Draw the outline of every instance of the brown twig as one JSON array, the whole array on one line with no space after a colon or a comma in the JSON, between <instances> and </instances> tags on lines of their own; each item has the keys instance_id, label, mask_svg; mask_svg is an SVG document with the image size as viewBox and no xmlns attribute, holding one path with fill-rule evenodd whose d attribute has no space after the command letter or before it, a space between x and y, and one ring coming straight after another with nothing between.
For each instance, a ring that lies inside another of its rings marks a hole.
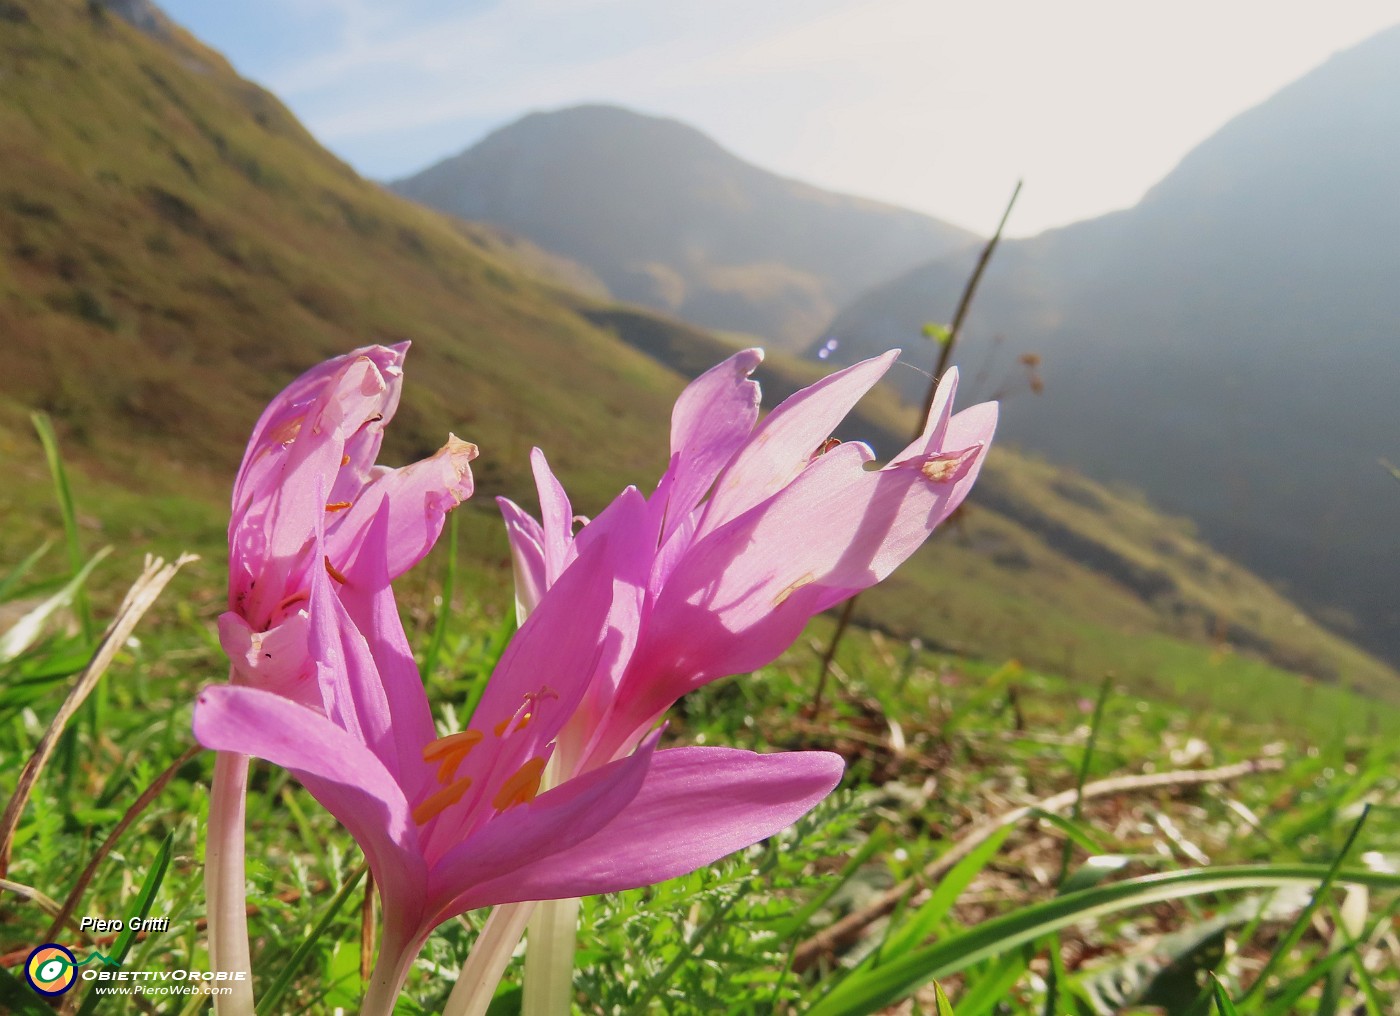
<instances>
[{"instance_id":1,"label":"brown twig","mask_svg":"<svg viewBox=\"0 0 1400 1016\"><path fill-rule=\"evenodd\" d=\"M952 352L986 267L999 243L1010 214L1022 188L1022 181L1018 181L994 233L984 247L964 288L947 334L940 344L940 352L931 376L922 411L916 421L912 439L917 439L932 408L938 384L950 361ZM820 711L826 680L838 647L853 617L859 593L846 601L819 667L813 699L808 711L815 717Z\"/></svg>"},{"instance_id":2,"label":"brown twig","mask_svg":"<svg viewBox=\"0 0 1400 1016\"><path fill-rule=\"evenodd\" d=\"M47 933L45 941L53 941L63 926L69 923L97 869L129 827L161 792L182 767L204 750L200 745L193 745L152 781L126 812L90 860L70 891Z\"/></svg>"},{"instance_id":3,"label":"brown twig","mask_svg":"<svg viewBox=\"0 0 1400 1016\"><path fill-rule=\"evenodd\" d=\"M945 341L941 345L940 355L931 378L922 413L916 424L916 438L932 407L937 385L950 361L952 352L986 267L1000 241L1007 221L1021 190L1023 181L1018 181L995 231L982 251L971 275L962 293Z\"/></svg>"},{"instance_id":4,"label":"brown twig","mask_svg":"<svg viewBox=\"0 0 1400 1016\"><path fill-rule=\"evenodd\" d=\"M0 821L0 878L7 874L15 834L23 811L37 779L50 757L68 722L90 694L141 618L177 571L185 564L196 559L193 555L183 555L174 562L167 565L162 559L148 557L144 571L128 591L116 615L103 636L92 659L70 691L21 773L15 790Z\"/></svg>"},{"instance_id":5,"label":"brown twig","mask_svg":"<svg viewBox=\"0 0 1400 1016\"><path fill-rule=\"evenodd\" d=\"M960 861L1004 826L1014 824L1036 812L1057 813L1073 806L1076 801L1146 790L1226 782L1261 772L1277 771L1283 768L1283 760L1275 758L1265 758L1204 770L1183 770L1152 774L1110 778L1085 784L1082 791L1071 789L987 819L966 829L951 848L916 875L891 888L869 905L842 918L802 942L794 952L792 970L801 973L824 957L834 956L851 947L870 924L894 910L900 902L923 885L942 877Z\"/></svg>"}]
</instances>

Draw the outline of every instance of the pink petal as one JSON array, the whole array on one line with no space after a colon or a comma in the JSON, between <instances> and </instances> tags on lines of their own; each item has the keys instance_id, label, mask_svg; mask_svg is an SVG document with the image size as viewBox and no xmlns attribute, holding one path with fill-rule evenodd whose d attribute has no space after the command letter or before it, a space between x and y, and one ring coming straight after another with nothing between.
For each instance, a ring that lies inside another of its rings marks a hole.
<instances>
[{"instance_id":1,"label":"pink petal","mask_svg":"<svg viewBox=\"0 0 1400 1016\"><path fill-rule=\"evenodd\" d=\"M485 734L486 742L470 753L455 772L458 779L471 778L471 788L458 807L444 812L434 823L425 848L430 859L438 856L472 833L488 817L489 803L506 780L531 758L548 758L550 744L581 703L595 676L616 651L623 634L610 628L609 619L613 611L615 565L610 553L611 540L596 540L549 590L506 647L473 714L470 728Z\"/></svg>"},{"instance_id":2,"label":"pink petal","mask_svg":"<svg viewBox=\"0 0 1400 1016\"><path fill-rule=\"evenodd\" d=\"M573 541L573 517L571 505L562 485L551 471L543 452L536 447L531 454L531 461L541 506L541 523L547 582L552 584L574 558Z\"/></svg>"},{"instance_id":3,"label":"pink petal","mask_svg":"<svg viewBox=\"0 0 1400 1016\"><path fill-rule=\"evenodd\" d=\"M388 535L392 519L390 510L384 506L371 524L355 569L344 584L334 590L345 612L337 618L340 625L353 625L354 639L345 636L356 682L372 686L358 697L385 711L380 723L376 753L395 776L409 798L413 800L432 774L421 755L422 747L437 738L422 680L400 618L388 574Z\"/></svg>"},{"instance_id":4,"label":"pink petal","mask_svg":"<svg viewBox=\"0 0 1400 1016\"><path fill-rule=\"evenodd\" d=\"M669 491L666 527L667 535L687 517L713 483L716 476L745 443L758 417L760 400L760 386L749 377L762 362L763 354L760 349L746 349L734 355L702 375L687 386L675 404L671 426L671 451L674 482Z\"/></svg>"},{"instance_id":5,"label":"pink petal","mask_svg":"<svg viewBox=\"0 0 1400 1016\"><path fill-rule=\"evenodd\" d=\"M945 443L947 427L959 381L959 372L957 366L951 366L939 380L919 441L927 448L941 447Z\"/></svg>"},{"instance_id":6,"label":"pink petal","mask_svg":"<svg viewBox=\"0 0 1400 1016\"><path fill-rule=\"evenodd\" d=\"M750 671L771 662L794 640L812 615L883 579L918 547L966 494L986 445L910 457L874 473L863 468L869 451L849 443L824 454L780 493L696 542L670 575L649 616L645 633L617 698L622 707L609 737L620 738L627 725L646 725L681 694L717 677ZM968 433L985 434L985 427L967 427Z\"/></svg>"},{"instance_id":7,"label":"pink petal","mask_svg":"<svg viewBox=\"0 0 1400 1016\"><path fill-rule=\"evenodd\" d=\"M396 377L401 375L403 361L410 343L406 341L389 347L381 346L365 347L315 365L294 380L268 405L253 428L248 447L249 454L265 444L281 440L277 436L289 422L303 416L328 385L333 385L346 366L362 357L370 358L383 376ZM234 503L239 501L236 488Z\"/></svg>"},{"instance_id":8,"label":"pink petal","mask_svg":"<svg viewBox=\"0 0 1400 1016\"><path fill-rule=\"evenodd\" d=\"M369 468L366 462L347 461L347 444L362 428L380 426L386 409L397 401L397 392L388 385L371 355L362 355L338 359L339 370L322 379L311 404L279 400L274 429L260 428L249 448L235 486L234 508L230 526L230 607L260 630L278 622L281 605L289 595L305 591L312 536L322 523L331 492L345 486L344 476Z\"/></svg>"},{"instance_id":9,"label":"pink petal","mask_svg":"<svg viewBox=\"0 0 1400 1016\"><path fill-rule=\"evenodd\" d=\"M393 776L367 747L319 713L259 689L215 685L203 690L196 699L193 727L197 740L207 748L256 756L290 770L310 793L350 831L369 859L385 899L420 899L428 875L416 845L416 830L409 817L409 805Z\"/></svg>"},{"instance_id":10,"label":"pink petal","mask_svg":"<svg viewBox=\"0 0 1400 1016\"><path fill-rule=\"evenodd\" d=\"M551 898L516 892L517 873L524 867L551 858L572 844L599 831L635 798L641 788L661 733L654 732L633 755L568 781L530 801L497 815L472 835L455 845L433 865L431 878L440 920L474 908L505 902Z\"/></svg>"},{"instance_id":11,"label":"pink petal","mask_svg":"<svg viewBox=\"0 0 1400 1016\"><path fill-rule=\"evenodd\" d=\"M533 899L553 899L618 891L656 883L686 874L778 832L803 816L836 787L845 765L839 756L826 752L797 752L763 755L727 748L678 748L656 753L638 791L600 830L589 835L575 796L546 817L547 794L536 802L537 810L524 817L540 823L538 837L552 836L564 848L523 862L495 879L482 883L463 898L468 907ZM591 775L599 776L633 763L625 759ZM571 781L553 793L560 793L583 779Z\"/></svg>"},{"instance_id":12,"label":"pink petal","mask_svg":"<svg viewBox=\"0 0 1400 1016\"><path fill-rule=\"evenodd\" d=\"M892 351L832 374L787 399L763 420L749 441L719 477L700 524L700 535L711 531L774 494L805 469L812 456L865 393L881 378L899 353Z\"/></svg>"},{"instance_id":13,"label":"pink petal","mask_svg":"<svg viewBox=\"0 0 1400 1016\"><path fill-rule=\"evenodd\" d=\"M543 532L539 523L511 501L499 496L497 502L503 516L512 557L517 623L521 625L537 605L547 587L543 545Z\"/></svg>"},{"instance_id":14,"label":"pink petal","mask_svg":"<svg viewBox=\"0 0 1400 1016\"><path fill-rule=\"evenodd\" d=\"M611 712L621 677L634 651L641 627L648 581L656 554L656 529L660 521L650 505L635 488L629 487L580 533L576 543L580 557L574 567L604 568L613 579L612 599L603 649L585 695L558 736L556 751L563 772L574 772L592 756L590 745L602 720ZM606 560L592 553L595 539L608 541ZM611 761L611 753L601 761Z\"/></svg>"},{"instance_id":15,"label":"pink petal","mask_svg":"<svg viewBox=\"0 0 1400 1016\"><path fill-rule=\"evenodd\" d=\"M242 617L230 611L221 615L218 620L220 644L232 662L235 682L263 689L313 708L321 708L322 702L315 668L307 649L308 617L304 611L288 614L281 623L264 632L255 632Z\"/></svg>"},{"instance_id":16,"label":"pink petal","mask_svg":"<svg viewBox=\"0 0 1400 1016\"><path fill-rule=\"evenodd\" d=\"M450 434L447 443L434 455L402 468L375 470L367 485L338 499L333 496L327 504L338 505L349 502L350 507L327 517L327 553L342 572L350 572L371 521L384 505L389 509L386 548L389 577L397 578L422 559L434 545L441 532L447 513L473 494L473 479L469 464L478 454L477 447Z\"/></svg>"}]
</instances>

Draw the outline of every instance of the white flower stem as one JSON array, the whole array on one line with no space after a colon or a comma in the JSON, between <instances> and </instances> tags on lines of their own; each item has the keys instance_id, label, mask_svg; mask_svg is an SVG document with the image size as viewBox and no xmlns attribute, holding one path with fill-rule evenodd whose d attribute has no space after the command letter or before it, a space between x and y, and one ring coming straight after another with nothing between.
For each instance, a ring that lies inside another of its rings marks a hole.
<instances>
[{"instance_id":1,"label":"white flower stem","mask_svg":"<svg viewBox=\"0 0 1400 1016\"><path fill-rule=\"evenodd\" d=\"M540 901L529 924L521 1016L570 1016L573 996L573 977L580 899Z\"/></svg>"},{"instance_id":2,"label":"white flower stem","mask_svg":"<svg viewBox=\"0 0 1400 1016\"><path fill-rule=\"evenodd\" d=\"M211 968L217 972L243 972L243 979L223 982L232 993L213 997L217 1016L251 1016L255 1011L246 912L244 833L249 760L247 756L229 752L217 752L211 789L206 844L205 872L208 948Z\"/></svg>"},{"instance_id":3,"label":"white flower stem","mask_svg":"<svg viewBox=\"0 0 1400 1016\"><path fill-rule=\"evenodd\" d=\"M409 944L395 934L393 929L386 925L380 944L379 952L361 1005L360 1016L392 1016L398 997L423 940Z\"/></svg>"},{"instance_id":4,"label":"white flower stem","mask_svg":"<svg viewBox=\"0 0 1400 1016\"><path fill-rule=\"evenodd\" d=\"M537 904L533 902L498 905L493 909L467 959L441 1016L484 1016L502 976Z\"/></svg>"}]
</instances>

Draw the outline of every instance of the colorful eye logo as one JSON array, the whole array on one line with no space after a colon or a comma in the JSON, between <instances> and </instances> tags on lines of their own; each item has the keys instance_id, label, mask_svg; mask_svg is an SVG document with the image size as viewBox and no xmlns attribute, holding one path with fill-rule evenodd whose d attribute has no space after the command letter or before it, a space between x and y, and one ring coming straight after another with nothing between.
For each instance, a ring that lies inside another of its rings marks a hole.
<instances>
[{"instance_id":1,"label":"colorful eye logo","mask_svg":"<svg viewBox=\"0 0 1400 1016\"><path fill-rule=\"evenodd\" d=\"M24 969L26 980L37 993L47 996L58 996L70 989L76 981L76 960L72 952L60 945L49 943L37 947L30 953Z\"/></svg>"}]
</instances>

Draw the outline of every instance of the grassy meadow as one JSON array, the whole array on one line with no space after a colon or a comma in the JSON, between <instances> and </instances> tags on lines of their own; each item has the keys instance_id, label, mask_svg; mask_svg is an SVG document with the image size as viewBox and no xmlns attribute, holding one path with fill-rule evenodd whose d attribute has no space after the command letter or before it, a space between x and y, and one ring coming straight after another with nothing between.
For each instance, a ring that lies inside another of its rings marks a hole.
<instances>
[{"instance_id":1,"label":"grassy meadow","mask_svg":"<svg viewBox=\"0 0 1400 1016\"><path fill-rule=\"evenodd\" d=\"M398 583L399 603L441 726L458 730L513 629L510 561L493 495L532 505L528 449L541 445L583 514L594 515L627 482L647 490L666 463L666 416L685 381L731 354L737 342L614 302L579 267L496 231L449 220L362 179L324 150L279 102L187 34L152 39L87 0L0 0L0 57L17 69L0 92L0 464L0 802L0 1013L205 1012L208 996L100 999L85 982L50 1005L20 980L31 949L48 941L118 959L129 969L205 969L203 842L213 758L192 742L190 712L197 689L227 675L214 624L226 601L227 494L247 432L267 399L312 363L368 343L414 340L386 462L430 455L451 431L480 445L476 491L430 558ZM940 985L958 1016L1394 1015L1400 992L1400 681L1395 673L1142 500L998 443L966 508L861 606L825 683L816 674L834 619L821 616L776 665L710 686L675 709L665 742L838 751L849 764L841 790L794 829L686 879L585 901L574 1011L586 1014L941 1014ZM363 859L351 838L283 771L256 762L249 795L249 899L256 989L262 1014L355 1012L373 951ZM399 1005L404 1014L439 1012L482 921L479 912L448 923L431 938ZM915 422L892 391L875 390L837 434L891 453ZM768 407L824 373L819 365L771 353L759 374ZM143 613L122 608L150 553L171 562L186 560ZM129 937L81 926L83 918L168 918L169 930ZM499 1016L520 1011L518 957L491 1008ZM898 372L921 371L931 349L916 338ZM51 417L48 448L36 435L34 411Z\"/></svg>"},{"instance_id":2,"label":"grassy meadow","mask_svg":"<svg viewBox=\"0 0 1400 1016\"><path fill-rule=\"evenodd\" d=\"M868 629L848 635L817 701L815 666L832 624L822 617L782 660L762 672L709 686L677 707L666 741L773 750L826 747L848 760L841 790L794 829L707 870L657 887L586 900L575 984L577 1013L939 1013L935 978L958 1014L1213 1013L1214 973L1240 1013L1391 1013L1400 987L1393 916L1400 905L1400 783L1393 708L1329 684L1305 683L1240 654L1148 640L1160 682L1087 681L1003 656L967 657ZM0 1004L19 1014L53 1011L16 978L31 947L48 940L117 957L130 969L202 968L204 955L201 859L212 755L195 752L189 727L193 691L226 672L211 623L222 607L218 511L127 497L76 482L71 506L37 484L5 513L29 521L11 532L0 587L0 738L6 799L83 669L143 551L199 550L115 651L110 665L58 736L17 822L1 906ZM354 1012L372 945L362 934L367 897L359 848L285 772L255 762L249 800L249 905L260 1012ZM463 509L454 525L459 560L448 559L449 538L401 584L401 602L440 721L457 727L511 633L509 579L488 514ZM483 916L471 913L439 929L418 962L398 1012L438 1012ZM65 996L62 1011L204 1012L207 995L114 1003L79 990ZM168 917L169 932L123 937L76 930L82 916ZM491 1011L512 1014L520 1005L518 958ZM101 547L95 536L125 544L77 584L70 579ZM26 639L27 616L63 588L70 594Z\"/></svg>"}]
</instances>

